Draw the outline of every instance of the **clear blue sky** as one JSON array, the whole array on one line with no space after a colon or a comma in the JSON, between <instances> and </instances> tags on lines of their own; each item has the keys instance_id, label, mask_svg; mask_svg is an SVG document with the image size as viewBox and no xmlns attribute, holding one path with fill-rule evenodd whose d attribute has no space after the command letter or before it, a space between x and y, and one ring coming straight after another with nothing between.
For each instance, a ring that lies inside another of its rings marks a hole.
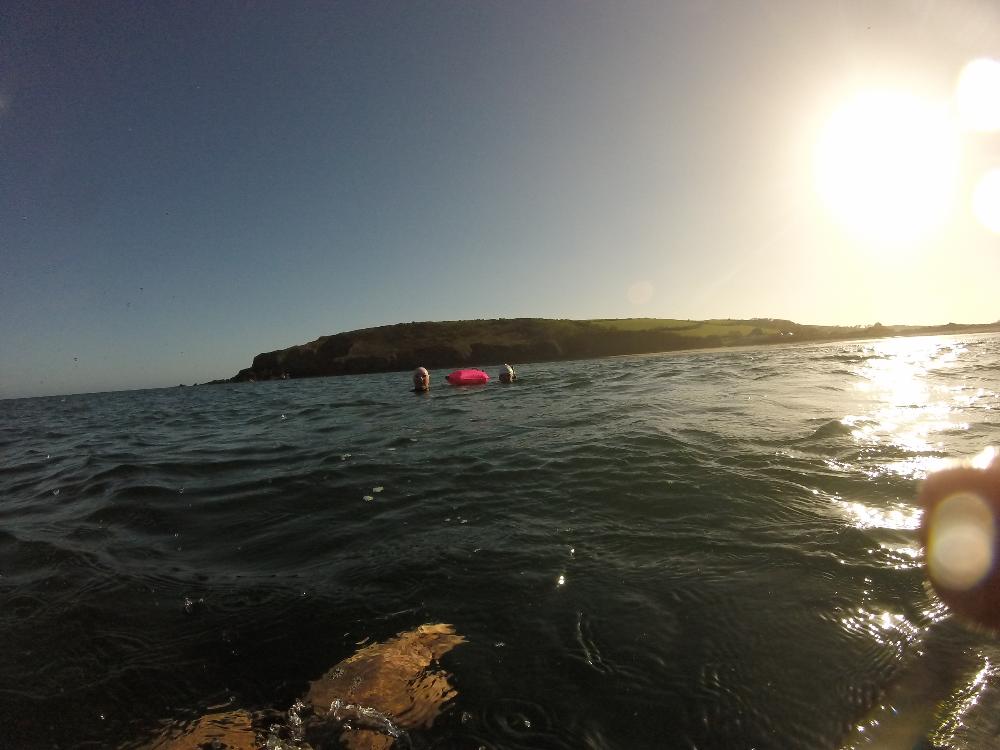
<instances>
[{"instance_id":1,"label":"clear blue sky","mask_svg":"<svg viewBox=\"0 0 1000 750\"><path fill-rule=\"evenodd\" d=\"M978 174L1000 164L1000 134L971 134L964 142L955 209L946 224L904 252L885 252L842 228L817 196L812 164L820 133L837 104L867 84L889 85L930 98L948 97L964 64L975 57L1000 57L1000 4L964 0L789 2L375 2L43 3L6 0L0 8L0 397L174 385L231 376L256 354L345 330L403 321L501 317L783 317L817 323L992 321L1000 317L1000 239L973 220L966 204Z\"/></svg>"}]
</instances>

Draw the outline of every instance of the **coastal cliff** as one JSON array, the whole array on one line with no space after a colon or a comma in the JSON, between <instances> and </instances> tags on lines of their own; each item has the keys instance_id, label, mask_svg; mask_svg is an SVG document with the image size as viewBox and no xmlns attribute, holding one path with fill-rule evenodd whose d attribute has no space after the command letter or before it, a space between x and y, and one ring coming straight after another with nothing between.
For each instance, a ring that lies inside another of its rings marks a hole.
<instances>
[{"instance_id":1,"label":"coastal cliff","mask_svg":"<svg viewBox=\"0 0 1000 750\"><path fill-rule=\"evenodd\" d=\"M577 359L726 346L749 345L988 330L998 330L997 324L967 326L954 324L933 327L889 326L848 327L804 325L785 320L769 319L692 321L668 319L572 320L523 318L509 319L403 323L339 333L280 350L258 354L250 365L229 380L235 382L407 370L419 365L436 368Z\"/></svg>"}]
</instances>

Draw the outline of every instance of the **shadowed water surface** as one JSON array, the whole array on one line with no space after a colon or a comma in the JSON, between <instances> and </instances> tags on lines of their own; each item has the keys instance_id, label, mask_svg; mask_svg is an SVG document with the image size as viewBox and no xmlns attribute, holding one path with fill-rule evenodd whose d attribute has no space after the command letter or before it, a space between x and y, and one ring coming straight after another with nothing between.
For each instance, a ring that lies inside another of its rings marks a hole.
<instances>
[{"instance_id":1,"label":"shadowed water surface","mask_svg":"<svg viewBox=\"0 0 1000 750\"><path fill-rule=\"evenodd\" d=\"M409 734L414 747L525 748L831 748L865 744L889 723L879 706L896 699L940 747L994 747L1000 738L996 640L960 629L925 590L917 556L915 489L920 477L949 458L972 457L999 441L1000 337L962 336L634 357L523 366L514 385L451 389L435 370L429 395L410 394L407 373L0 401L0 746L17 748L136 746L165 721L189 721L207 712L286 710L318 678L360 648L428 622L450 622L466 643L440 659L456 692L433 723Z\"/></svg>"}]
</instances>

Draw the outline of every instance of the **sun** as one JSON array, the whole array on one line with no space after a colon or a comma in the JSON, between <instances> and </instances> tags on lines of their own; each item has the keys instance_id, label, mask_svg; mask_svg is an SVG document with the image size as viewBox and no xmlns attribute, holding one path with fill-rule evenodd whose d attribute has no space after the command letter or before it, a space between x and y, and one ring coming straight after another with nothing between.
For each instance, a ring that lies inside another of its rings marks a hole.
<instances>
[{"instance_id":1,"label":"sun","mask_svg":"<svg viewBox=\"0 0 1000 750\"><path fill-rule=\"evenodd\" d=\"M814 164L816 188L826 207L837 222L858 239L885 248L910 246L931 234L945 222L952 211L959 163L959 136L948 106L901 91L886 90L859 93L836 110L827 123L816 147Z\"/></svg>"}]
</instances>

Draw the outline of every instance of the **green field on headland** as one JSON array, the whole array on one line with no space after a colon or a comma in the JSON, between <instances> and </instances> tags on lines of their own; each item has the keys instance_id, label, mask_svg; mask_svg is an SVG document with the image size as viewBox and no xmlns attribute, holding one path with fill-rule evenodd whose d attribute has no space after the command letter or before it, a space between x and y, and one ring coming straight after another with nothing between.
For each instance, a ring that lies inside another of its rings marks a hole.
<instances>
[{"instance_id":1,"label":"green field on headland","mask_svg":"<svg viewBox=\"0 0 1000 750\"><path fill-rule=\"evenodd\" d=\"M1000 322L980 325L949 324L937 326L832 326L804 325L781 319L748 319L686 320L645 318L580 320L520 318L508 319L402 323L323 336L311 342L257 355L251 365L230 378L231 382L407 370L420 365L432 368L496 365L505 361L515 365L528 362L578 359L718 347L825 341L907 335L1000 331Z\"/></svg>"}]
</instances>

